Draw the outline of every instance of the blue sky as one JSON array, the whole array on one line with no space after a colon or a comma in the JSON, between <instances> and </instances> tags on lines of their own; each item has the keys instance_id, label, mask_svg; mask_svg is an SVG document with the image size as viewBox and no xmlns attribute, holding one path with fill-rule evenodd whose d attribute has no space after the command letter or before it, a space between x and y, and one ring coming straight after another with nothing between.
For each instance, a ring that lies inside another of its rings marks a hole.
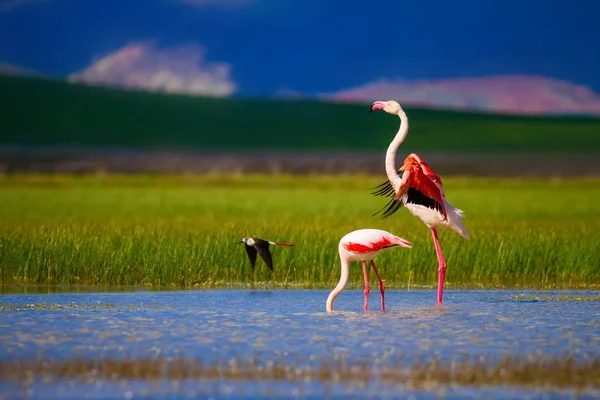
<instances>
[{"instance_id":1,"label":"blue sky","mask_svg":"<svg viewBox=\"0 0 600 400\"><path fill-rule=\"evenodd\" d=\"M228 65L228 79L235 82L235 93L246 96L267 96L285 88L310 93L335 91L382 79L430 79L509 74L527 74L551 77L587 85L600 93L600 30L598 21L600 2L592 0L501 0L411 1L239 0L104 0L0 0L0 61L54 76L66 76L89 67L91 63L132 43L153 43L154 49L168 50L183 45L197 45L204 49L204 62Z\"/></svg>"}]
</instances>

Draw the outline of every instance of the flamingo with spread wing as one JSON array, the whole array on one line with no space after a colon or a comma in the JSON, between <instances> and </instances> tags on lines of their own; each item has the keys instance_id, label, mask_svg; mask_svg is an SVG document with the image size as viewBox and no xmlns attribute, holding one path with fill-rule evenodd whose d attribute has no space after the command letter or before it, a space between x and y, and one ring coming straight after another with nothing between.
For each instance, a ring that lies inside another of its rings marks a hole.
<instances>
[{"instance_id":1,"label":"flamingo with spread wing","mask_svg":"<svg viewBox=\"0 0 600 400\"><path fill-rule=\"evenodd\" d=\"M395 100L375 101L371 107L370 111L381 110L400 118L400 127L395 137L387 149L385 164L388 180L376 188L375 195L392 197L385 207L373 215L380 214L381 218L386 218L396 212L400 207L405 206L412 214L420 219L429 227L432 235L438 260L438 284L437 303L442 303L444 280L447 266L442 252L437 233L437 229L450 228L469 240L470 236L462 222L464 215L463 211L456 208L446 201L441 179L431 169L418 154L411 154L406 158L402 167L396 170L395 159L398 148L407 136L409 125L407 115L399 104Z\"/></svg>"}]
</instances>

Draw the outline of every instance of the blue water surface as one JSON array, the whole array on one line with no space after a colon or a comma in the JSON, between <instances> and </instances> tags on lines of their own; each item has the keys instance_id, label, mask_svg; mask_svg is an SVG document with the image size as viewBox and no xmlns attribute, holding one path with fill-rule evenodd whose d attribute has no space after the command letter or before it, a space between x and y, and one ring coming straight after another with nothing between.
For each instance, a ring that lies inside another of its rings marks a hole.
<instances>
[{"instance_id":1,"label":"blue water surface","mask_svg":"<svg viewBox=\"0 0 600 400\"><path fill-rule=\"evenodd\" d=\"M254 357L261 362L286 360L298 365L344 357L347 362L366 361L377 364L400 356L407 362L432 357L450 361L467 356L492 361L506 354L527 356L533 354L561 355L570 354L584 358L600 356L600 302L526 300L513 297L519 294L535 294L545 297L572 295L598 296L598 292L446 291L444 306L436 305L434 291L386 291L386 313L380 312L379 291L371 291L369 314L363 313L363 295L361 290L345 290L336 300L333 313L325 313L325 302L329 291L282 290L264 291L236 290L198 290L200 291L21 295L0 295L0 305L10 305L9 311L0 311L0 358L7 361L39 358L181 356L224 362L233 357ZM14 384L0 382L0 398L54 398L134 398L182 398L211 396L231 398L238 396L324 396L318 383L304 387L302 392L292 385L281 383L250 382L230 384L220 383L200 394L192 382L150 390L142 382L128 383L126 388L109 382L99 386L56 382L50 385L39 382L26 389ZM446 388L442 394L438 391L413 393L417 398L477 398L519 398L526 393L535 398L558 398L560 393L513 392L515 388ZM358 392L346 393L342 386L328 388L328 395L373 396L408 398L412 393L378 387L367 387ZM34 304L87 306L52 310L20 309L16 307Z\"/></svg>"}]
</instances>

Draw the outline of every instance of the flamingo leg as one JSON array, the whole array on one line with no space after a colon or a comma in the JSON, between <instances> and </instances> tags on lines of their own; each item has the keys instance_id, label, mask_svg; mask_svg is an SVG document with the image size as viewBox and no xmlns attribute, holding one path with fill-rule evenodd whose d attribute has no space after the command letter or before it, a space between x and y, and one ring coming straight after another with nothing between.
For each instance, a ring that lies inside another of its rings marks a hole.
<instances>
[{"instance_id":1,"label":"flamingo leg","mask_svg":"<svg viewBox=\"0 0 600 400\"><path fill-rule=\"evenodd\" d=\"M382 311L385 311L385 306L384 297L385 287L383 282L380 276L373 260L371 260L371 265L376 275L379 282L381 297L381 301Z\"/></svg>"},{"instance_id":2,"label":"flamingo leg","mask_svg":"<svg viewBox=\"0 0 600 400\"><path fill-rule=\"evenodd\" d=\"M430 228L435 246L439 266L438 269L438 289L437 300L438 304L442 304L443 289L446 269L447 268L445 260L443 256L436 229L434 228Z\"/></svg>"},{"instance_id":3,"label":"flamingo leg","mask_svg":"<svg viewBox=\"0 0 600 400\"><path fill-rule=\"evenodd\" d=\"M362 262L364 277L365 282L364 297L364 311L368 313L368 297L370 290L368 279L367 269L366 262L364 259Z\"/></svg>"}]
</instances>

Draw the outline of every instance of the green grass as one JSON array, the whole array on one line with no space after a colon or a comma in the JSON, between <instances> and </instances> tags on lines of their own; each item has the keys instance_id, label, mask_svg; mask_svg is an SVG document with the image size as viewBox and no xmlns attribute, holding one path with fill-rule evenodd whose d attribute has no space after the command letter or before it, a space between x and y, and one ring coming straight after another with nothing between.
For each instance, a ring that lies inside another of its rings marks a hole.
<instances>
[{"instance_id":1,"label":"green grass","mask_svg":"<svg viewBox=\"0 0 600 400\"><path fill-rule=\"evenodd\" d=\"M369 189L383 178L360 176L230 176L113 176L101 177L49 176L9 176L0 178L0 275L4 284L81 285L141 285L168 288L263 286L289 288L332 288L339 278L338 242L343 235L352 230L371 227L387 230L413 242L413 249L393 248L379 256L376 261L388 288L413 288L434 286L437 279L437 261L428 229L405 209L385 221L376 221L370 215L384 205L385 199L369 195ZM447 281L449 287L490 288L494 287L543 288L598 288L600 280L600 209L596 206L600 193L600 180L516 180L456 178L444 180L449 201L466 212L465 223L473 238L469 241L450 231L441 231L440 238L448 264ZM243 237L252 235L278 241L296 243L295 248L273 248L275 270L273 275L259 258L254 273L242 245L236 243ZM362 287L361 270L357 263L351 270L350 287Z\"/></svg>"},{"instance_id":2,"label":"green grass","mask_svg":"<svg viewBox=\"0 0 600 400\"><path fill-rule=\"evenodd\" d=\"M382 112L369 114L367 105L326 103L306 100L288 101L237 99L217 99L127 91L70 84L62 82L28 78L0 77L0 107L5 111L0 122L0 145L51 146L94 146L199 150L241 151L278 149L294 151L311 150L334 151L383 151L398 128L399 120ZM411 129L403 147L405 151L542 153L547 152L596 153L600 151L600 118L556 117L532 118L407 108Z\"/></svg>"}]
</instances>

